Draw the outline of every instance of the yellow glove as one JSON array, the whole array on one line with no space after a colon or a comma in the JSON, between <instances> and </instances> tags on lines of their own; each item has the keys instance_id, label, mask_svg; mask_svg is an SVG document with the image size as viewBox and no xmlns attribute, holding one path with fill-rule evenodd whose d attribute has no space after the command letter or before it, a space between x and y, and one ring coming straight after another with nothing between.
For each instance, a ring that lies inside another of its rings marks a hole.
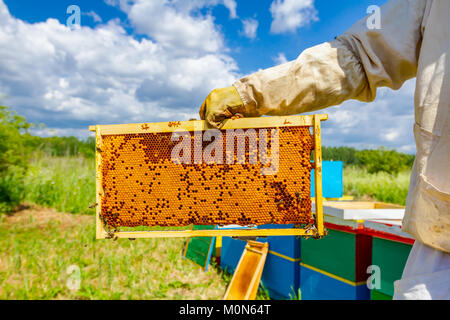
<instances>
[{"instance_id":1,"label":"yellow glove","mask_svg":"<svg viewBox=\"0 0 450 320\"><path fill-rule=\"evenodd\" d=\"M215 89L209 94L203 103L199 111L199 114L202 120L206 120L208 124L216 128L221 128L223 125L223 121L228 118L239 118L244 116L244 105L236 89L232 85L230 87Z\"/></svg>"}]
</instances>

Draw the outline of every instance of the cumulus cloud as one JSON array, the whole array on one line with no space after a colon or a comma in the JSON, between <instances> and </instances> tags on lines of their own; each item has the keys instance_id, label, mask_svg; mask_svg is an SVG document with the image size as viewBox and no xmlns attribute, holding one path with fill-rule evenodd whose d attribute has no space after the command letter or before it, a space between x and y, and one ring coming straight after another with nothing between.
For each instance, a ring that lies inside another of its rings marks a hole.
<instances>
[{"instance_id":1,"label":"cumulus cloud","mask_svg":"<svg viewBox=\"0 0 450 320\"><path fill-rule=\"evenodd\" d=\"M277 65L283 64L288 62L288 61L284 53L280 53L275 57L274 56L273 60L276 64Z\"/></svg>"},{"instance_id":2,"label":"cumulus cloud","mask_svg":"<svg viewBox=\"0 0 450 320\"><path fill-rule=\"evenodd\" d=\"M255 39L257 34L258 25L258 21L252 18L250 18L242 20L243 28L243 32L242 32L244 36L250 39Z\"/></svg>"},{"instance_id":3,"label":"cumulus cloud","mask_svg":"<svg viewBox=\"0 0 450 320\"><path fill-rule=\"evenodd\" d=\"M400 151L410 153L416 152L413 134L414 114L414 100L415 78L406 82L399 90L395 91L388 88L378 88L377 97L375 101L370 103L365 103L354 100L346 101L342 105L328 108L320 111L319 113L325 113L329 115L329 119L323 123L323 145L332 146L346 145L358 148L375 148L379 146L384 146L390 148L395 148Z\"/></svg>"},{"instance_id":4,"label":"cumulus cloud","mask_svg":"<svg viewBox=\"0 0 450 320\"><path fill-rule=\"evenodd\" d=\"M84 15L88 16L92 18L94 22L99 23L103 22L102 21L102 19L97 13L93 11L90 11L86 13L81 13Z\"/></svg>"},{"instance_id":5,"label":"cumulus cloud","mask_svg":"<svg viewBox=\"0 0 450 320\"><path fill-rule=\"evenodd\" d=\"M131 5L129 1L122 4L130 15L130 20L149 34L149 38L137 40L126 33L119 21L113 20L93 28L84 26L73 30L53 19L38 23L30 24L11 16L5 4L0 0L0 89L0 93L8 95L4 103L14 108L33 122L42 122L59 134L87 132L87 126L91 124L120 123L179 120L197 117L197 111L203 99L212 88L230 85L239 76L236 62L227 55L218 30L209 16L182 16L177 8L166 6L162 1L154 1L154 6L159 6L159 22L168 25L159 27L151 21L146 24L144 16L139 13L139 9L151 14L154 8L137 1ZM178 40L181 46L175 47ZM200 37L204 37L204 42L200 41ZM176 34L183 31L183 35Z\"/></svg>"},{"instance_id":6,"label":"cumulus cloud","mask_svg":"<svg viewBox=\"0 0 450 320\"><path fill-rule=\"evenodd\" d=\"M144 0L136 0L132 1L124 0L107 0L107 4L118 6L127 14L131 24L137 32L145 35L156 41L162 46L174 53L185 53L188 49L191 55L200 54L207 52L218 52L223 46L223 36L218 30L214 23L214 17L209 14L201 14L199 10L205 8L210 8L219 5L223 5L230 11L230 18L237 18L236 9L237 5L235 0L154 0L150 1Z\"/></svg>"},{"instance_id":7,"label":"cumulus cloud","mask_svg":"<svg viewBox=\"0 0 450 320\"><path fill-rule=\"evenodd\" d=\"M317 11L314 7L314 0L274 0L271 5L270 10L273 19L270 31L275 34L279 34L289 32L295 32L299 28L308 24L313 21L318 21Z\"/></svg>"},{"instance_id":8,"label":"cumulus cloud","mask_svg":"<svg viewBox=\"0 0 450 320\"><path fill-rule=\"evenodd\" d=\"M202 55L200 54L218 52L223 46L223 39L221 34L215 26L211 15L192 16L188 14L196 5L188 1L183 4L183 10L179 9L177 2L173 3L165 0L146 1L140 0L134 3L127 11L128 17L132 25L138 32L146 35L157 42L165 48L173 52L182 54L189 50L190 54ZM188 4L192 5L186 8Z\"/></svg>"},{"instance_id":9,"label":"cumulus cloud","mask_svg":"<svg viewBox=\"0 0 450 320\"><path fill-rule=\"evenodd\" d=\"M230 13L230 18L234 19L237 18L238 18L236 11L236 9L237 5L235 0L225 0L223 1L225 8L226 6Z\"/></svg>"}]
</instances>

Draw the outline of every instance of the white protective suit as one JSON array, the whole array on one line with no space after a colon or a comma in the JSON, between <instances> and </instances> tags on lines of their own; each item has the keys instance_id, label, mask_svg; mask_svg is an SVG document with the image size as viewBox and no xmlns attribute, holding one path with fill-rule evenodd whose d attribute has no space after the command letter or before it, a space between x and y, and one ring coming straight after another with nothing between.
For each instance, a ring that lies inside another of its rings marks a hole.
<instances>
[{"instance_id":1,"label":"white protective suit","mask_svg":"<svg viewBox=\"0 0 450 320\"><path fill-rule=\"evenodd\" d=\"M438 250L440 255L448 255L450 251L450 54L450 0L391 0L381 7L381 28L369 30L365 17L336 39L305 50L296 60L252 74L233 83L244 103L246 116L277 115L297 114L316 110L339 104L348 99L355 99L368 102L375 99L377 88L383 86L398 90L406 80L416 77L414 134L417 148L417 153L412 172L402 229L414 236L420 243ZM433 268L422 272L432 273L437 269L446 271L446 279L441 278L449 287L450 267L447 259L437 259L447 263L446 267ZM422 258L410 258L427 266L428 250L412 250L412 255L422 253ZM408 288L402 286L402 293L408 292ZM434 297L428 293L421 297Z\"/></svg>"}]
</instances>

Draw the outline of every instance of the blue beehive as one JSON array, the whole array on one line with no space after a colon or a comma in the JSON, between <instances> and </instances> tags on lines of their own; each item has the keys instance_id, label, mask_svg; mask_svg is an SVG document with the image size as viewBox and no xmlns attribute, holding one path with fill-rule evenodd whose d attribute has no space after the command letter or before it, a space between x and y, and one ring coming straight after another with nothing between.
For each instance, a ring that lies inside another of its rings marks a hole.
<instances>
[{"instance_id":1,"label":"blue beehive","mask_svg":"<svg viewBox=\"0 0 450 320\"><path fill-rule=\"evenodd\" d=\"M220 265L222 269L228 272L233 273L236 268L240 258L244 250L246 243L245 241L240 240L229 237L223 237L222 240L221 254Z\"/></svg>"},{"instance_id":2,"label":"blue beehive","mask_svg":"<svg viewBox=\"0 0 450 320\"><path fill-rule=\"evenodd\" d=\"M304 266L300 266L301 295L301 299L306 300L370 300L370 292L366 284L367 283L351 283L342 279L338 279Z\"/></svg>"},{"instance_id":3,"label":"blue beehive","mask_svg":"<svg viewBox=\"0 0 450 320\"><path fill-rule=\"evenodd\" d=\"M343 161L322 161L322 179L323 197L328 198L341 198L343 195ZM314 192L315 188L314 168L311 173L311 197L315 196Z\"/></svg>"},{"instance_id":4,"label":"blue beehive","mask_svg":"<svg viewBox=\"0 0 450 320\"><path fill-rule=\"evenodd\" d=\"M293 236L270 236L266 238L260 238L259 241L269 243L269 251L261 280L264 287L269 293L270 297L276 299L288 299L293 298L298 294L298 290L300 286L299 265L301 253L300 250L300 238ZM294 225L264 225L259 228L271 229L278 228L292 228Z\"/></svg>"}]
</instances>

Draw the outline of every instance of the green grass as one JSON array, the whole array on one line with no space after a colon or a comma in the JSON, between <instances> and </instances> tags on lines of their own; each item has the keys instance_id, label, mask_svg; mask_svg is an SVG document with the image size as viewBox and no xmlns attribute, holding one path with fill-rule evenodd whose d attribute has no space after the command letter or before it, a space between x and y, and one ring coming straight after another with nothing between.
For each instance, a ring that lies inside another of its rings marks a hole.
<instances>
[{"instance_id":1,"label":"green grass","mask_svg":"<svg viewBox=\"0 0 450 320\"><path fill-rule=\"evenodd\" d=\"M402 171L396 175L383 172L381 172L370 174L364 169L352 167L348 167L344 169L344 194L352 195L357 199L371 198L380 201L404 205L407 197L411 170Z\"/></svg>"},{"instance_id":2,"label":"green grass","mask_svg":"<svg viewBox=\"0 0 450 320\"><path fill-rule=\"evenodd\" d=\"M95 202L95 160L81 157L53 157L36 154L30 164L30 167L25 178L25 201L53 208L60 212L81 213L95 213L94 209L89 209L89 206Z\"/></svg>"},{"instance_id":3,"label":"green grass","mask_svg":"<svg viewBox=\"0 0 450 320\"><path fill-rule=\"evenodd\" d=\"M3 215L0 219L0 299L221 299L226 287L221 278L220 272L212 268L206 273L190 261L183 259L181 255L185 239L142 239L135 241L120 239L116 241L108 240L95 240L95 229L93 217L58 213L43 209L38 210L27 210L9 217ZM79 280L79 290L71 290L67 283L75 283ZM74 275L68 274L72 265L75 271ZM76 278L77 269L80 277Z\"/></svg>"}]
</instances>

